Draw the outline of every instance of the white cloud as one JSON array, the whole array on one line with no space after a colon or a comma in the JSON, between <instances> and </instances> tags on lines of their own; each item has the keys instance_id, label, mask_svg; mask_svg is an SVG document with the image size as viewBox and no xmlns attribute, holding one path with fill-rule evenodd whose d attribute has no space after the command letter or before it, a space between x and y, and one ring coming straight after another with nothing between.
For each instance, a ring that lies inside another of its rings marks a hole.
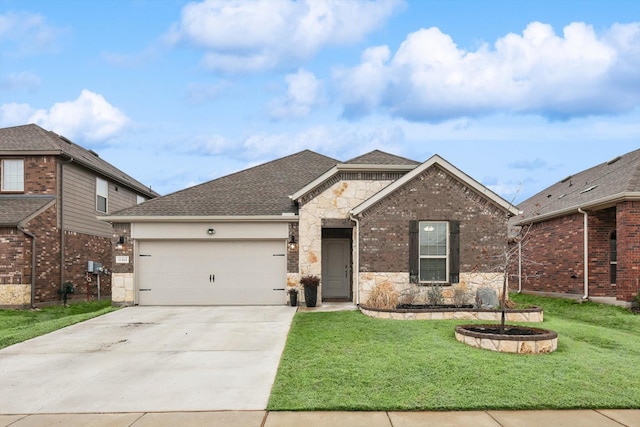
<instances>
[{"instance_id":1,"label":"white cloud","mask_svg":"<svg viewBox=\"0 0 640 427\"><path fill-rule=\"evenodd\" d=\"M225 153L228 150L233 150L234 143L223 136L214 134L214 135L199 136L195 137L196 143L189 147L188 152L203 155L217 155Z\"/></svg>"},{"instance_id":2,"label":"white cloud","mask_svg":"<svg viewBox=\"0 0 640 427\"><path fill-rule=\"evenodd\" d=\"M120 133L130 122L127 116L115 107L108 103L103 96L85 89L76 100L57 103L49 109L35 109L26 104L9 103L0 106L0 126L7 126L20 125L30 123L36 123L44 128L63 135L71 139L78 139L89 142L101 142L113 137Z\"/></svg>"},{"instance_id":3,"label":"white cloud","mask_svg":"<svg viewBox=\"0 0 640 427\"><path fill-rule=\"evenodd\" d=\"M399 126L393 125L389 127L381 127L369 126L362 128L350 126L343 128L332 128L324 126L317 126L295 133L287 133L273 134L259 133L251 135L242 142L238 152L239 156L248 156L252 160L261 162L307 149L319 152L329 156L335 157L342 161L375 149L380 149L398 154L402 151L401 147L405 138L402 130Z\"/></svg>"},{"instance_id":4,"label":"white cloud","mask_svg":"<svg viewBox=\"0 0 640 427\"><path fill-rule=\"evenodd\" d=\"M301 68L296 74L288 74L285 78L287 85L287 92L286 96L272 101L269 107L271 117L277 119L298 118L308 116L313 107L324 102L324 97L322 91L322 82L316 78L314 74Z\"/></svg>"},{"instance_id":5,"label":"white cloud","mask_svg":"<svg viewBox=\"0 0 640 427\"><path fill-rule=\"evenodd\" d=\"M274 67L286 59L302 60L309 58L324 46L351 43L361 40L365 35L378 28L396 11L403 7L402 0L383 0L379 1L357 0L346 1L336 0L270 0L242 1L206 0L202 2L192 2L183 7L180 22L173 25L164 38L171 44L183 42L204 48L206 52L203 64L211 70L232 73L242 71L255 71Z\"/></svg>"},{"instance_id":6,"label":"white cloud","mask_svg":"<svg viewBox=\"0 0 640 427\"><path fill-rule=\"evenodd\" d=\"M7 12L0 15L0 42L5 52L20 55L30 55L42 53L50 53L55 51L60 37L66 30L54 27L48 24L42 15L24 12Z\"/></svg>"},{"instance_id":7,"label":"white cloud","mask_svg":"<svg viewBox=\"0 0 640 427\"><path fill-rule=\"evenodd\" d=\"M8 91L9 90L19 90L34 91L41 85L41 80L39 76L31 72L24 71L19 73L11 73L6 76L0 78L0 89Z\"/></svg>"},{"instance_id":8,"label":"white cloud","mask_svg":"<svg viewBox=\"0 0 640 427\"><path fill-rule=\"evenodd\" d=\"M562 36L556 35L549 25L535 22L528 25L522 34L509 34L497 40L493 47L483 45L475 51L459 49L450 36L441 32L438 28L422 29L408 35L394 55L390 55L386 46L371 48L364 52L360 64L354 68L335 70L334 77L344 104L344 114L348 117L365 115L376 109L381 109L408 120L436 122L464 116L476 116L498 112L525 114L538 114L551 118L561 118L628 111L640 105L640 75L637 71L640 60L640 23L616 24L603 34L597 35L592 27L582 23L573 23L565 27Z\"/></svg>"}]
</instances>

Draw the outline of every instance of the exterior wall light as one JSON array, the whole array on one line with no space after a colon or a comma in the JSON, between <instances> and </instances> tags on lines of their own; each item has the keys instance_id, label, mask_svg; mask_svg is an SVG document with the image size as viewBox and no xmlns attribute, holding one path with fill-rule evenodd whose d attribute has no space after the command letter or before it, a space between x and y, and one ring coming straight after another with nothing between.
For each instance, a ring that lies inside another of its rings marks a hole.
<instances>
[{"instance_id":1,"label":"exterior wall light","mask_svg":"<svg viewBox=\"0 0 640 427\"><path fill-rule=\"evenodd\" d=\"M125 236L119 236L118 240L115 247L117 251L118 250L122 250L125 242Z\"/></svg>"},{"instance_id":2,"label":"exterior wall light","mask_svg":"<svg viewBox=\"0 0 640 427\"><path fill-rule=\"evenodd\" d=\"M291 235L288 244L288 246L290 250L295 250L297 246L296 240L294 235Z\"/></svg>"}]
</instances>

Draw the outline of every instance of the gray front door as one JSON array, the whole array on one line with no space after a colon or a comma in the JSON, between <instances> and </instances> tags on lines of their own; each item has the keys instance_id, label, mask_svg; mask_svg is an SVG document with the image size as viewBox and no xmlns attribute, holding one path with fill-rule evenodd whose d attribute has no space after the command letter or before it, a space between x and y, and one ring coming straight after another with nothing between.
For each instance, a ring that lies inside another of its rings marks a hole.
<instances>
[{"instance_id":1,"label":"gray front door","mask_svg":"<svg viewBox=\"0 0 640 427\"><path fill-rule=\"evenodd\" d=\"M322 299L351 299L351 294L350 278L351 274L351 244L350 239L338 238L322 239Z\"/></svg>"}]
</instances>

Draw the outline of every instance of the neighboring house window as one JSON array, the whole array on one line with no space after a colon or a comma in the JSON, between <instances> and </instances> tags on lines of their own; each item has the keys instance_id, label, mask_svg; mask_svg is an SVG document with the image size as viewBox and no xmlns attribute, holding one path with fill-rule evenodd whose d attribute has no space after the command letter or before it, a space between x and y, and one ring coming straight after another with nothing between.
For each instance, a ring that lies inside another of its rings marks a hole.
<instances>
[{"instance_id":1,"label":"neighboring house window","mask_svg":"<svg viewBox=\"0 0 640 427\"><path fill-rule=\"evenodd\" d=\"M1 190L9 192L24 192L24 160L20 159L10 160L6 159L2 161L1 167L2 171L1 182Z\"/></svg>"},{"instance_id":2,"label":"neighboring house window","mask_svg":"<svg viewBox=\"0 0 640 427\"><path fill-rule=\"evenodd\" d=\"M146 201L145 197L138 195L136 197L136 203L139 204L144 203L142 202Z\"/></svg>"},{"instance_id":3,"label":"neighboring house window","mask_svg":"<svg viewBox=\"0 0 640 427\"><path fill-rule=\"evenodd\" d=\"M617 234L615 230L611 233L610 240L610 283L615 286L617 277Z\"/></svg>"},{"instance_id":4,"label":"neighboring house window","mask_svg":"<svg viewBox=\"0 0 640 427\"><path fill-rule=\"evenodd\" d=\"M108 182L100 178L96 178L96 210L103 213L107 213L108 203Z\"/></svg>"},{"instance_id":5,"label":"neighboring house window","mask_svg":"<svg viewBox=\"0 0 640 427\"><path fill-rule=\"evenodd\" d=\"M458 221L410 221L409 252L410 256L409 265L411 282L424 284L441 283L459 283L459 233L460 225Z\"/></svg>"}]
</instances>

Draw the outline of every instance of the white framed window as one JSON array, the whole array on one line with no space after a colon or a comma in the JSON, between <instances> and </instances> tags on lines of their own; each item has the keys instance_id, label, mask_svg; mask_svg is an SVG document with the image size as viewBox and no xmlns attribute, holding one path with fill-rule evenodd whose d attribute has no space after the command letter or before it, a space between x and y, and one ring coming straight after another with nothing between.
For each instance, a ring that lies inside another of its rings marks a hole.
<instances>
[{"instance_id":1,"label":"white framed window","mask_svg":"<svg viewBox=\"0 0 640 427\"><path fill-rule=\"evenodd\" d=\"M610 235L610 282L611 286L616 285L617 277L617 232L615 229Z\"/></svg>"},{"instance_id":2,"label":"white framed window","mask_svg":"<svg viewBox=\"0 0 640 427\"><path fill-rule=\"evenodd\" d=\"M419 279L420 283L439 283L448 282L449 274L449 226L448 222L440 221L419 221Z\"/></svg>"},{"instance_id":3,"label":"white framed window","mask_svg":"<svg viewBox=\"0 0 640 427\"><path fill-rule=\"evenodd\" d=\"M108 182L100 178L96 178L96 209L98 212L107 213L108 205Z\"/></svg>"},{"instance_id":4,"label":"white framed window","mask_svg":"<svg viewBox=\"0 0 640 427\"><path fill-rule=\"evenodd\" d=\"M0 166L2 171L1 180L1 191L12 192L24 192L24 159L3 159Z\"/></svg>"}]
</instances>

